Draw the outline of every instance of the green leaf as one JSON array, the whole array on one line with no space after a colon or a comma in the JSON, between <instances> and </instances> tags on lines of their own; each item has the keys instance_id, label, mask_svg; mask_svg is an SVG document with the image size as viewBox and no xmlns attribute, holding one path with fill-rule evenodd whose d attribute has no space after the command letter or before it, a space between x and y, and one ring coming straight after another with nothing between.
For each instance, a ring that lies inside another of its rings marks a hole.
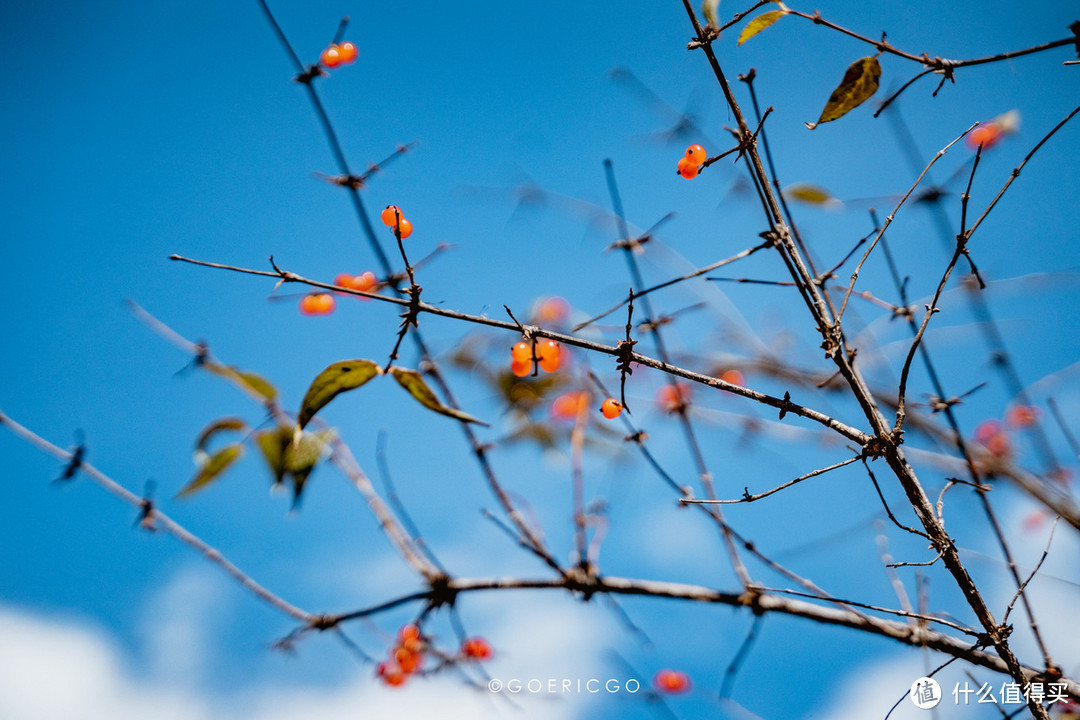
<instances>
[{"instance_id":1,"label":"green leaf","mask_svg":"<svg viewBox=\"0 0 1080 720\"><path fill-rule=\"evenodd\" d=\"M275 485L282 482L286 474L284 459L285 448L292 442L293 432L292 428L280 426L274 429L256 432L254 436L256 444L273 475Z\"/></svg>"},{"instance_id":2,"label":"green leaf","mask_svg":"<svg viewBox=\"0 0 1080 720\"><path fill-rule=\"evenodd\" d=\"M305 431L296 436L284 449L283 456L283 467L292 478L293 482L293 507L295 508L299 502L303 489L308 477L323 455L329 439L333 436L333 430L325 429L314 433Z\"/></svg>"},{"instance_id":3,"label":"green leaf","mask_svg":"<svg viewBox=\"0 0 1080 720\"><path fill-rule=\"evenodd\" d=\"M245 385L268 401L273 401L278 397L278 392L275 386L263 377L253 372L236 370L236 374Z\"/></svg>"},{"instance_id":4,"label":"green leaf","mask_svg":"<svg viewBox=\"0 0 1080 720\"><path fill-rule=\"evenodd\" d=\"M390 371L396 381L413 397L425 407L433 411L459 420L463 422L470 422L486 426L487 424L459 410L443 405L424 381L420 373L414 370L391 366Z\"/></svg>"},{"instance_id":5,"label":"green leaf","mask_svg":"<svg viewBox=\"0 0 1080 720\"><path fill-rule=\"evenodd\" d=\"M737 41L737 46L742 44L749 39L777 21L787 12L783 10L776 10L764 13L756 17L746 25L740 34Z\"/></svg>"},{"instance_id":6,"label":"green leaf","mask_svg":"<svg viewBox=\"0 0 1080 720\"><path fill-rule=\"evenodd\" d=\"M848 67L840 84L831 95L816 123L806 123L808 129L813 130L818 124L838 119L870 98L878 90L881 67L876 57L865 57L858 60Z\"/></svg>"},{"instance_id":7,"label":"green leaf","mask_svg":"<svg viewBox=\"0 0 1080 720\"><path fill-rule=\"evenodd\" d=\"M200 466L194 478L183 488L178 492L177 497L186 497L206 487L220 475L243 454L243 446L239 442L228 445L206 459Z\"/></svg>"},{"instance_id":8,"label":"green leaf","mask_svg":"<svg viewBox=\"0 0 1080 720\"><path fill-rule=\"evenodd\" d=\"M203 366L206 371L224 378L233 382L268 401L274 401L278 394L277 389L266 379L255 373L241 370L232 366L227 366L211 361L206 361Z\"/></svg>"},{"instance_id":9,"label":"green leaf","mask_svg":"<svg viewBox=\"0 0 1080 720\"><path fill-rule=\"evenodd\" d=\"M382 372L381 368L371 360L357 359L333 363L317 375L305 394L298 417L298 425L301 429L306 426L318 411L325 406L339 394L358 388Z\"/></svg>"},{"instance_id":10,"label":"green leaf","mask_svg":"<svg viewBox=\"0 0 1080 720\"><path fill-rule=\"evenodd\" d=\"M196 451L203 451L212 437L218 433L224 431L242 431L247 429L247 424L243 419L235 417L225 417L212 422L203 429L198 436L196 442Z\"/></svg>"}]
</instances>

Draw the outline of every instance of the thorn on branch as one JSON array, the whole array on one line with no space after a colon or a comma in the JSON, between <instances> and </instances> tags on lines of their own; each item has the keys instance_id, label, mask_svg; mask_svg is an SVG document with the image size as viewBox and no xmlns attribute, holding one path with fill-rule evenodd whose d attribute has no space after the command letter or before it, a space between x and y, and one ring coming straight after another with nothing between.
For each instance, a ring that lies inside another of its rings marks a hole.
<instances>
[{"instance_id":1,"label":"thorn on branch","mask_svg":"<svg viewBox=\"0 0 1080 720\"><path fill-rule=\"evenodd\" d=\"M311 64L302 72L296 75L293 79L294 82L310 86L315 78L326 75L325 73L318 64Z\"/></svg>"},{"instance_id":2,"label":"thorn on branch","mask_svg":"<svg viewBox=\"0 0 1080 720\"><path fill-rule=\"evenodd\" d=\"M783 420L789 410L793 410L797 407L790 401L790 392L786 391L785 392L780 410L778 419Z\"/></svg>"},{"instance_id":3,"label":"thorn on branch","mask_svg":"<svg viewBox=\"0 0 1080 720\"><path fill-rule=\"evenodd\" d=\"M83 463L87 450L83 433L81 430L76 431L77 444L71 452L71 456L61 475L52 482L55 484L65 483L73 480Z\"/></svg>"}]
</instances>

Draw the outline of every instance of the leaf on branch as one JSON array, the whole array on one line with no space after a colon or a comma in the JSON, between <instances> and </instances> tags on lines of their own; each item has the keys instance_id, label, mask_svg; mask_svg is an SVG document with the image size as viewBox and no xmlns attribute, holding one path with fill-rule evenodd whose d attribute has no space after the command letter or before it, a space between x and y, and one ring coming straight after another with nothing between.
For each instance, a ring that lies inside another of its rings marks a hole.
<instances>
[{"instance_id":1,"label":"leaf on branch","mask_svg":"<svg viewBox=\"0 0 1080 720\"><path fill-rule=\"evenodd\" d=\"M832 93L816 123L806 123L808 129L812 130L820 124L838 119L860 105L873 95L878 88L881 71L880 64L876 57L869 56L859 59L848 67L841 83Z\"/></svg>"},{"instance_id":2,"label":"leaf on branch","mask_svg":"<svg viewBox=\"0 0 1080 720\"><path fill-rule=\"evenodd\" d=\"M794 183L783 189L783 195L787 198L808 204L824 206L828 208L835 208L844 204L824 188L808 183Z\"/></svg>"},{"instance_id":3,"label":"leaf on branch","mask_svg":"<svg viewBox=\"0 0 1080 720\"><path fill-rule=\"evenodd\" d=\"M241 370L232 366L227 366L211 361L205 361L202 366L209 372L229 380L247 389L268 401L273 401L278 395L277 389L266 379L255 373Z\"/></svg>"},{"instance_id":4,"label":"leaf on branch","mask_svg":"<svg viewBox=\"0 0 1080 720\"><path fill-rule=\"evenodd\" d=\"M423 379L419 371L397 367L391 367L390 371L395 380L413 397L423 406L433 411L459 420L463 422L469 422L487 426L487 424L457 409L443 405Z\"/></svg>"},{"instance_id":5,"label":"leaf on branch","mask_svg":"<svg viewBox=\"0 0 1080 720\"><path fill-rule=\"evenodd\" d=\"M196 442L196 452L204 451L211 438L220 432L227 431L242 431L247 429L247 424L243 419L236 417L225 417L212 422L203 429L198 436Z\"/></svg>"},{"instance_id":6,"label":"leaf on branch","mask_svg":"<svg viewBox=\"0 0 1080 720\"><path fill-rule=\"evenodd\" d=\"M336 362L330 365L316 376L305 394L298 417L298 425L301 429L306 426L318 411L340 394L360 387L382 372L381 368L372 361L361 359Z\"/></svg>"},{"instance_id":7,"label":"leaf on branch","mask_svg":"<svg viewBox=\"0 0 1080 720\"><path fill-rule=\"evenodd\" d=\"M283 480L286 473L283 460L285 448L292 442L293 432L291 428L280 426L274 429L256 432L254 436L256 445L261 452L274 477L274 485L280 484Z\"/></svg>"},{"instance_id":8,"label":"leaf on branch","mask_svg":"<svg viewBox=\"0 0 1080 720\"><path fill-rule=\"evenodd\" d=\"M255 373L247 371L237 371L237 375L243 383L256 393L262 396L268 401L273 401L278 397L278 392L275 386L263 377Z\"/></svg>"},{"instance_id":9,"label":"leaf on branch","mask_svg":"<svg viewBox=\"0 0 1080 720\"><path fill-rule=\"evenodd\" d=\"M297 504L308 477L314 468L322 458L327 446L334 437L334 431L328 428L313 432L307 431L296 433L291 427L279 426L275 428L255 433L255 441L274 477L274 485L281 484L287 476L292 480L294 496L293 507Z\"/></svg>"},{"instance_id":10,"label":"leaf on branch","mask_svg":"<svg viewBox=\"0 0 1080 720\"><path fill-rule=\"evenodd\" d=\"M186 497L204 488L216 479L220 475L243 454L243 446L239 443L233 443L223 448L214 454L207 457L201 464L194 478L178 492L177 497Z\"/></svg>"},{"instance_id":11,"label":"leaf on branch","mask_svg":"<svg viewBox=\"0 0 1080 720\"><path fill-rule=\"evenodd\" d=\"M737 46L741 45L747 40L759 33L780 19L787 12L784 10L777 10L764 13L758 16L749 22L740 33L737 42Z\"/></svg>"}]
</instances>

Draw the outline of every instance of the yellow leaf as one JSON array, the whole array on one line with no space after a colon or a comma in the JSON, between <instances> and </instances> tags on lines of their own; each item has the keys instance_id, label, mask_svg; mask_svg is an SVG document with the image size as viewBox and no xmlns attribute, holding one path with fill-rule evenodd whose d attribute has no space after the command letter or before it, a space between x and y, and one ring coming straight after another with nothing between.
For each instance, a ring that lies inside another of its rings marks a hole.
<instances>
[{"instance_id":1,"label":"yellow leaf","mask_svg":"<svg viewBox=\"0 0 1080 720\"><path fill-rule=\"evenodd\" d=\"M841 117L870 98L878 90L881 67L876 57L864 57L849 66L840 84L832 93L816 123L806 123L807 127L812 130L819 124L837 119Z\"/></svg>"},{"instance_id":2,"label":"yellow leaf","mask_svg":"<svg viewBox=\"0 0 1080 720\"><path fill-rule=\"evenodd\" d=\"M486 424L471 416L457 409L443 405L424 381L420 373L414 370L391 366L390 371L395 380L415 399L423 406L433 411L459 420L463 422L469 422L487 426Z\"/></svg>"},{"instance_id":3,"label":"yellow leaf","mask_svg":"<svg viewBox=\"0 0 1080 720\"><path fill-rule=\"evenodd\" d=\"M783 190L784 196L790 199L809 204L829 206L829 207L841 205L841 202L825 189L809 183L794 183Z\"/></svg>"},{"instance_id":4,"label":"yellow leaf","mask_svg":"<svg viewBox=\"0 0 1080 720\"><path fill-rule=\"evenodd\" d=\"M748 23L741 32L737 41L737 45L740 45L769 26L773 24L787 13L783 10L776 10L770 11L758 16Z\"/></svg>"}]
</instances>

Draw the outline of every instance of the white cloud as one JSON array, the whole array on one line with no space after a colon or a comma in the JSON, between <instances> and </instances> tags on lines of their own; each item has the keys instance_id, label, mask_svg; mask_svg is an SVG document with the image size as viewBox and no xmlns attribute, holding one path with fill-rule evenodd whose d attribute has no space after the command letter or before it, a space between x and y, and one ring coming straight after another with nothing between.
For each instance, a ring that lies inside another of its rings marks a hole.
<instances>
[{"instance_id":1,"label":"white cloud","mask_svg":"<svg viewBox=\"0 0 1080 720\"><path fill-rule=\"evenodd\" d=\"M407 716L453 718L517 717L557 720L585 717L595 697L585 693L554 694L522 692L509 699L466 685L454 671L410 680L404 688L387 688L375 680L370 669L359 670L338 686L313 688L276 684L265 676L226 692L210 692L200 680L197 668L206 665L207 652L225 656L229 649L212 647L213 625L229 621L229 608L221 605L220 583L200 570L180 573L148 606L142 634L151 672L133 672L117 639L85 622L55 619L0 604L0 720L206 720L226 717L241 720L354 720L358 717ZM556 595L502 593L499 597L477 598L469 603L484 616L483 627L497 654L486 670L499 679L592 678L604 665L600 655L614 629L612 621L596 605L584 606Z\"/></svg>"}]
</instances>

